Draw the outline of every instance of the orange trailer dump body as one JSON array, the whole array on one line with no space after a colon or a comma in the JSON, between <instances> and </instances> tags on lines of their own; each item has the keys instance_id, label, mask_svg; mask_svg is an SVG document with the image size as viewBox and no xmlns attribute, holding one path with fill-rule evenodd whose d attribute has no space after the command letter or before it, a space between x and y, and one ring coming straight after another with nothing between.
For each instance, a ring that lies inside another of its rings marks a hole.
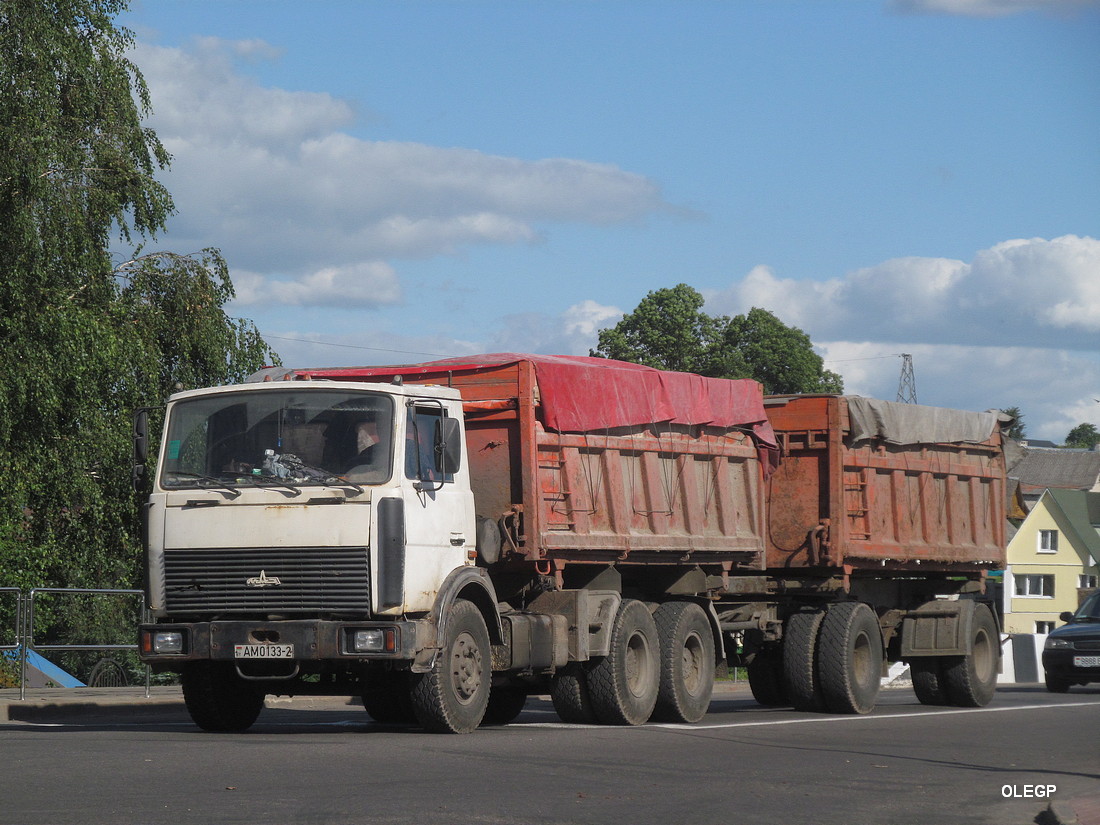
<instances>
[{"instance_id":1,"label":"orange trailer dump body","mask_svg":"<svg viewBox=\"0 0 1100 825\"><path fill-rule=\"evenodd\" d=\"M1005 469L997 414L972 413L842 396L775 396L765 403L780 446L781 464L769 481L769 518L766 565L769 569L842 568L848 573L861 569L887 575L892 571L971 573L1003 567L1005 556Z\"/></svg>"},{"instance_id":2,"label":"orange trailer dump body","mask_svg":"<svg viewBox=\"0 0 1100 825\"><path fill-rule=\"evenodd\" d=\"M723 564L726 570L764 570L764 478L774 456L774 442L757 382L701 378L597 358L501 354L408 365L282 371L286 378L380 382L399 376L405 384L436 384L459 388L464 401L467 443L477 514L502 521L514 542L511 555L551 564L559 570L568 563Z\"/></svg>"}]
</instances>

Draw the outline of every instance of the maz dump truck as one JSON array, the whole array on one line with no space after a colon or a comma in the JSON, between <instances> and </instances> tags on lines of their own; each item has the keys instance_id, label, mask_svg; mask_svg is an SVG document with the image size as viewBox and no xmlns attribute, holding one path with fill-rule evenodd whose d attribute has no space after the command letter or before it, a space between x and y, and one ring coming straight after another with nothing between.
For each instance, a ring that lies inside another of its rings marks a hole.
<instances>
[{"instance_id":1,"label":"maz dump truck","mask_svg":"<svg viewBox=\"0 0 1100 825\"><path fill-rule=\"evenodd\" d=\"M635 725L651 719L690 723L706 714L715 677L731 665L747 666L753 694L763 704L834 713L870 713L889 662L908 662L920 702L980 706L992 698L999 666L999 627L984 580L1004 562L1005 471L998 416L840 396L763 397L760 384L668 372L597 358L501 354L387 367L265 370L244 384L180 392L170 398L145 514L148 605L154 621L139 628L139 654L155 670L179 673L190 716L206 731L241 731L254 724L268 694L360 695L368 713L378 721L415 723L430 731L462 732L515 719L529 695L547 694L567 722ZM148 440L144 412L135 421L136 477L141 480Z\"/></svg>"}]
</instances>

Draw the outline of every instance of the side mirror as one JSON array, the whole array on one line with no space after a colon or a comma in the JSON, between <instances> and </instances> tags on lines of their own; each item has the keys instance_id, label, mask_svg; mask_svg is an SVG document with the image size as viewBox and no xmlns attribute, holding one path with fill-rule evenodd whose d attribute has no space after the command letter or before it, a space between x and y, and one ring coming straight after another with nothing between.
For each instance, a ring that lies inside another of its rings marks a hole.
<instances>
[{"instance_id":1,"label":"side mirror","mask_svg":"<svg viewBox=\"0 0 1100 825\"><path fill-rule=\"evenodd\" d=\"M436 422L435 443L435 449L438 465L443 475L456 473L461 467L462 443L460 421L455 418L441 418Z\"/></svg>"},{"instance_id":2,"label":"side mirror","mask_svg":"<svg viewBox=\"0 0 1100 825\"><path fill-rule=\"evenodd\" d=\"M1068 611L1063 611L1059 616L1059 620L1065 623L1069 623L1073 621L1075 613Z\"/></svg>"},{"instance_id":3,"label":"side mirror","mask_svg":"<svg viewBox=\"0 0 1100 825\"><path fill-rule=\"evenodd\" d=\"M148 455L148 410L144 408L135 411L133 417L133 447L132 482L135 491L141 491L145 474L145 467Z\"/></svg>"}]
</instances>

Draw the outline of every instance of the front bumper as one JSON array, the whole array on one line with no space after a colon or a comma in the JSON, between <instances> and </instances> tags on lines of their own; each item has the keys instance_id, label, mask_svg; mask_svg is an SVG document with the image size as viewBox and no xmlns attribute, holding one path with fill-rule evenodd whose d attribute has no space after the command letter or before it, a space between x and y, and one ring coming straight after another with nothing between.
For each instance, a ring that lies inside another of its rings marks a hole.
<instances>
[{"instance_id":1,"label":"front bumper","mask_svg":"<svg viewBox=\"0 0 1100 825\"><path fill-rule=\"evenodd\" d=\"M293 646L292 660L300 662L340 660L344 661L413 660L419 652L431 647L434 641L428 623L422 621L364 622L310 620L267 621L230 620L226 621L183 623L144 624L139 627L138 650L141 660L160 669L197 661L239 661L239 645L253 650L258 646ZM354 644L356 632L379 630L384 640L380 650L356 650ZM180 633L178 652L158 652L156 641L169 633Z\"/></svg>"},{"instance_id":2,"label":"front bumper","mask_svg":"<svg viewBox=\"0 0 1100 825\"><path fill-rule=\"evenodd\" d=\"M1100 682L1100 666L1082 667L1074 665L1074 657L1086 656L1095 657L1100 656L1100 652L1059 648L1044 650L1042 654L1042 662L1045 672L1056 677L1079 683Z\"/></svg>"}]
</instances>

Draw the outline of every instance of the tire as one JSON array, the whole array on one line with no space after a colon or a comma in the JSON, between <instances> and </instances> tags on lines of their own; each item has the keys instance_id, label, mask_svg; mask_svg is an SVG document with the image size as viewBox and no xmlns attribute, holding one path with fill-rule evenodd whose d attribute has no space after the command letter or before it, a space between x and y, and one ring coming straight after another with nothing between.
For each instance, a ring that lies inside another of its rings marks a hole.
<instances>
[{"instance_id":1,"label":"tire","mask_svg":"<svg viewBox=\"0 0 1100 825\"><path fill-rule=\"evenodd\" d=\"M500 726L509 724L517 718L523 710L526 704L528 694L526 688L510 685L506 685L491 688L486 711L481 726Z\"/></svg>"},{"instance_id":2,"label":"tire","mask_svg":"<svg viewBox=\"0 0 1100 825\"><path fill-rule=\"evenodd\" d=\"M970 651L965 657L944 657L944 680L947 697L952 705L963 707L982 707L989 704L995 694L1000 652L998 628L993 615L985 605L979 604L974 607L969 643Z\"/></svg>"},{"instance_id":3,"label":"tire","mask_svg":"<svg viewBox=\"0 0 1100 825\"><path fill-rule=\"evenodd\" d=\"M411 676L411 700L417 720L428 732L449 733L468 733L476 730L485 714L490 694L491 670L490 640L484 619L474 603L460 599L451 606L446 622L442 647L431 672Z\"/></svg>"},{"instance_id":4,"label":"tire","mask_svg":"<svg viewBox=\"0 0 1100 825\"><path fill-rule=\"evenodd\" d=\"M1072 683L1067 679L1062 678L1046 673L1044 676L1045 685L1048 692L1064 694L1069 692L1070 687Z\"/></svg>"},{"instance_id":5,"label":"tire","mask_svg":"<svg viewBox=\"0 0 1100 825\"><path fill-rule=\"evenodd\" d=\"M264 705L265 694L246 681L239 678L231 665L219 662L202 662L190 665L181 675L182 689L187 709L193 721L203 730L217 733L244 732L255 722Z\"/></svg>"},{"instance_id":6,"label":"tire","mask_svg":"<svg viewBox=\"0 0 1100 825\"><path fill-rule=\"evenodd\" d=\"M648 721L656 704L660 683L660 649L657 630L653 617L643 603L635 600L623 600L613 626L609 654L595 661L588 671L587 678L592 706L597 720L603 724L626 725L639 725Z\"/></svg>"},{"instance_id":7,"label":"tire","mask_svg":"<svg viewBox=\"0 0 1100 825\"><path fill-rule=\"evenodd\" d=\"M765 707L782 707L791 705L783 680L783 659L777 652L763 651L757 653L754 659L746 666L750 689L756 702Z\"/></svg>"},{"instance_id":8,"label":"tire","mask_svg":"<svg viewBox=\"0 0 1100 825\"><path fill-rule=\"evenodd\" d=\"M588 689L587 673L580 663L572 663L556 672L551 681L550 694L555 710L562 721L571 724L595 724L597 720Z\"/></svg>"},{"instance_id":9,"label":"tire","mask_svg":"<svg viewBox=\"0 0 1100 825\"><path fill-rule=\"evenodd\" d=\"M658 695L652 718L657 721L680 723L694 723L702 719L709 708L715 680L715 648L710 622L700 606L692 602L669 602L660 606L652 615L657 629L660 652L660 674Z\"/></svg>"},{"instance_id":10,"label":"tire","mask_svg":"<svg viewBox=\"0 0 1100 825\"><path fill-rule=\"evenodd\" d=\"M942 660L938 657L921 657L910 662L910 670L914 691L918 699L922 704L932 706L945 706L950 704L943 679Z\"/></svg>"},{"instance_id":11,"label":"tire","mask_svg":"<svg viewBox=\"0 0 1100 825\"><path fill-rule=\"evenodd\" d=\"M824 702L815 673L815 653L819 632L825 613L821 610L811 610L792 614L785 623L782 660L783 681L790 703L796 710L818 712L824 710Z\"/></svg>"},{"instance_id":12,"label":"tire","mask_svg":"<svg viewBox=\"0 0 1100 825\"><path fill-rule=\"evenodd\" d=\"M370 674L365 680L362 699L365 710L377 722L389 724L415 724L417 719L412 703L410 690L410 673L403 671L384 671Z\"/></svg>"},{"instance_id":13,"label":"tire","mask_svg":"<svg viewBox=\"0 0 1100 825\"><path fill-rule=\"evenodd\" d=\"M852 714L867 714L873 710L881 684L883 653L882 635L876 614L868 605L857 602L846 602L831 606L827 611L821 625L816 654L817 673L826 709L833 713Z\"/></svg>"}]
</instances>

